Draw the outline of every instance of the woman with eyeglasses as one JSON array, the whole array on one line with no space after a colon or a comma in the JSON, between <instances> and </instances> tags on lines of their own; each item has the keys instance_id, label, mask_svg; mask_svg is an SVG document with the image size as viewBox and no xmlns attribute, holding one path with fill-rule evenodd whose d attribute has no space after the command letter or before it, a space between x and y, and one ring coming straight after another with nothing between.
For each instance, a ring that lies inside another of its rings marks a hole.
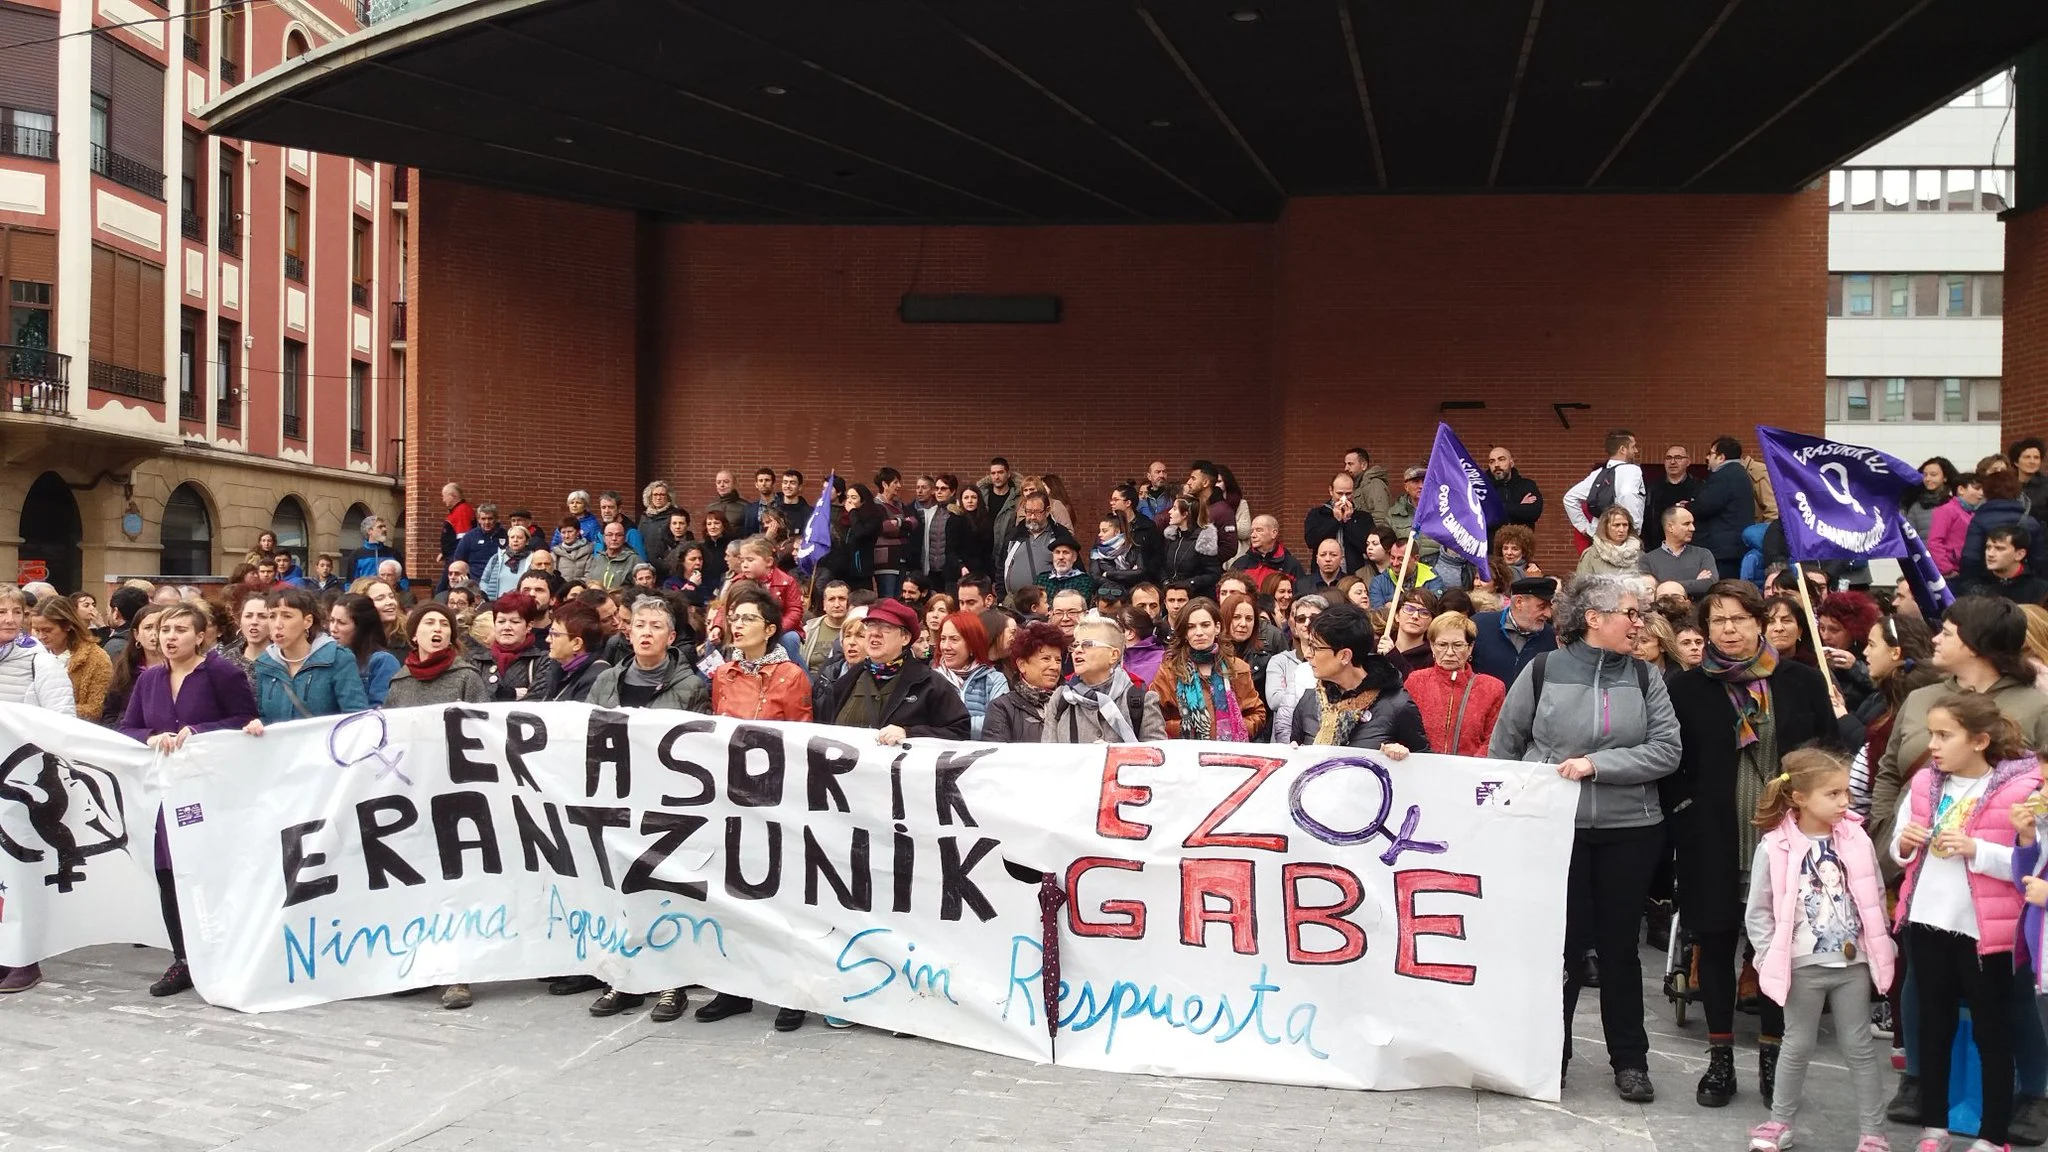
<instances>
[{"instance_id":1,"label":"woman with eyeglasses","mask_svg":"<svg viewBox=\"0 0 2048 1152\"><path fill-rule=\"evenodd\" d=\"M1507 688L1498 678L1471 669L1470 659L1478 629L1471 618L1461 612L1444 612L1428 624L1427 637L1434 663L1408 674L1403 686L1420 711L1431 749L1445 754L1485 757Z\"/></svg>"},{"instance_id":2,"label":"woman with eyeglasses","mask_svg":"<svg viewBox=\"0 0 2048 1152\"><path fill-rule=\"evenodd\" d=\"M1316 618L1331 605L1322 594L1309 594L1295 598L1289 619L1293 643L1288 649L1274 653L1267 666L1263 683L1271 715L1271 738L1274 743L1291 743L1293 739L1293 713L1302 694L1315 685L1315 678L1308 656L1309 646L1313 640L1310 628Z\"/></svg>"},{"instance_id":3,"label":"woman with eyeglasses","mask_svg":"<svg viewBox=\"0 0 2048 1152\"><path fill-rule=\"evenodd\" d=\"M1392 609L1394 616L1394 630L1391 636L1380 645L1381 652L1404 678L1413 672L1431 666L1432 654L1428 638L1429 626L1438 613L1438 599L1435 593L1423 588L1411 588L1404 591Z\"/></svg>"},{"instance_id":4,"label":"woman with eyeglasses","mask_svg":"<svg viewBox=\"0 0 2048 1152\"><path fill-rule=\"evenodd\" d=\"M1159 698L1123 670L1125 631L1115 620L1092 614L1077 623L1070 647L1074 671L1050 696L1042 711L1041 742L1081 744L1104 743L1125 744L1165 740L1166 732Z\"/></svg>"},{"instance_id":5,"label":"woman with eyeglasses","mask_svg":"<svg viewBox=\"0 0 2048 1152\"><path fill-rule=\"evenodd\" d=\"M1570 1020L1586 975L1584 957L1589 949L1598 954L1601 1026L1617 1093L1628 1103L1653 1102L1639 952L1645 905L1656 867L1668 850L1658 782L1679 767L1679 728L1664 680L1631 655L1643 613L1632 582L1613 575L1577 576L1553 602L1558 649L1536 656L1515 678L1503 703L1489 749L1491 757L1555 765L1560 777L1579 782L1573 848L1566 886L1563 1010ZM1573 1045L1567 1031L1563 1056L1567 1072Z\"/></svg>"},{"instance_id":6,"label":"woman with eyeglasses","mask_svg":"<svg viewBox=\"0 0 2048 1152\"><path fill-rule=\"evenodd\" d=\"M1752 861L1761 832L1752 821L1765 787L1780 774L1783 753L1812 746L1846 750L1830 696L1818 668L1786 658L1770 640L1771 608L1750 583L1727 579L1710 586L1695 610L1709 642L1702 666L1671 677L1669 687L1682 747L1678 772L1668 780L1663 797L1671 818L1681 919L1699 940L1698 978L1707 1022L1710 1063L1695 1092L1698 1104L1708 1107L1724 1107L1737 1093L1733 1045L1733 1024ZM1783 1007L1764 996L1759 1001L1759 1089L1766 1103L1773 1097L1779 1043L1784 1027Z\"/></svg>"}]
</instances>

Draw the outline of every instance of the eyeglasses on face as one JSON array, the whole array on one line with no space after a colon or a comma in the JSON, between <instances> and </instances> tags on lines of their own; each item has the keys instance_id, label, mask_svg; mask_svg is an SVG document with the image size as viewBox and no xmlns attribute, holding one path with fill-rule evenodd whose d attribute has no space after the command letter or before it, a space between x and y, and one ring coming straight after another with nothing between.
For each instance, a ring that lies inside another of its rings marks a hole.
<instances>
[{"instance_id":1,"label":"eyeglasses on face","mask_svg":"<svg viewBox=\"0 0 2048 1152\"><path fill-rule=\"evenodd\" d=\"M1070 650L1076 653L1091 649L1108 649L1114 646L1100 641L1081 639L1076 639L1070 646Z\"/></svg>"},{"instance_id":2,"label":"eyeglasses on face","mask_svg":"<svg viewBox=\"0 0 2048 1152\"><path fill-rule=\"evenodd\" d=\"M1461 639L1454 640L1442 640L1433 642L1431 646L1433 650L1441 652L1459 651L1468 649L1472 646L1468 641Z\"/></svg>"},{"instance_id":3,"label":"eyeglasses on face","mask_svg":"<svg viewBox=\"0 0 2048 1152\"><path fill-rule=\"evenodd\" d=\"M732 613L729 618L730 622L734 624L747 624L760 625L766 623L765 617L757 613Z\"/></svg>"},{"instance_id":4,"label":"eyeglasses on face","mask_svg":"<svg viewBox=\"0 0 2048 1152\"><path fill-rule=\"evenodd\" d=\"M1755 623L1754 617L1746 614L1738 615L1714 615L1709 617L1708 622L1711 627L1719 628L1736 626Z\"/></svg>"},{"instance_id":5,"label":"eyeglasses on face","mask_svg":"<svg viewBox=\"0 0 2048 1152\"><path fill-rule=\"evenodd\" d=\"M1428 616L1430 612L1426 606L1414 603L1401 606L1398 610L1399 614L1406 615Z\"/></svg>"},{"instance_id":6,"label":"eyeglasses on face","mask_svg":"<svg viewBox=\"0 0 2048 1152\"><path fill-rule=\"evenodd\" d=\"M1631 623L1640 623L1643 617L1639 609L1632 609L1621 609L1606 613L1608 615L1618 615L1625 616Z\"/></svg>"}]
</instances>

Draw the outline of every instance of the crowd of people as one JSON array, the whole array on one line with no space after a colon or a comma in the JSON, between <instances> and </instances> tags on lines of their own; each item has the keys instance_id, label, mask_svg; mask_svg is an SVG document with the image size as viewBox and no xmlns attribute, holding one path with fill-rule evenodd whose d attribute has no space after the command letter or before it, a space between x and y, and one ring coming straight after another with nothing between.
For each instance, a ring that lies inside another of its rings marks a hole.
<instances>
[{"instance_id":1,"label":"crowd of people","mask_svg":"<svg viewBox=\"0 0 2048 1152\"><path fill-rule=\"evenodd\" d=\"M1695 953L1709 1051L1696 1102L1723 1107L1740 1093L1733 1018L1745 1005L1759 1014L1756 1088L1773 1113L1750 1133L1755 1152L1789 1147L1824 1008L1856 1080L1862 1152L1886 1148L1885 1118L1921 1126L1921 1152L1947 1148L1949 1058L1961 1008L1969 1008L1984 1088L1976 1149L2048 1140L2048 1056L2028 949L2048 894L2033 822L2048 809L2034 752L2048 736L2048 583L2032 570L2048 505L2040 441L2027 440L1965 472L1931 459L1905 508L1962 598L1930 620L1903 586L1873 589L1864 563L1789 564L1766 470L1724 435L1696 466L1682 444L1666 449L1661 477L1640 467L1635 437L1615 431L1604 461L1561 498L1581 549L1576 557L1538 557L1544 498L1501 445L1485 461L1504 508L1481 566L1414 531L1425 468L1406 467L1397 488L1364 448L1347 451L1324 500L1298 517L1254 512L1230 467L1201 459L1177 476L1163 460L1108 491L1094 520L1057 475L1019 474L1000 456L977 478L880 470L815 517L800 471L758 468L750 500L723 469L695 515L659 480L641 490L636 519L618 492L569 492L559 516L472 502L451 482L433 578L411 579L374 518L359 548L302 570L274 538L260 539L219 596L135 581L106 597L0 587L0 699L78 715L170 751L194 733L387 707L457 702L560 700L866 728L884 745L918 737L1005 742L1245 741L1374 749L1392 761L1430 751L1552 764L1579 788L1562 967L1566 1075L1578 993L1597 986L1610 1070L1624 1100L1652 1101L1638 943L1662 943L1676 914ZM190 989L175 883L159 839L158 876L174 960L151 994ZM598 991L589 1012L608 1017L647 1000L576 975L550 982L556 994ZM1901 1049L1906 1073L1886 1105L1874 1031ZM718 993L695 1013L708 1021L753 1010L752 1001ZM680 987L653 996L652 1019L676 1020L689 1004ZM0 992L24 992L42 979L36 965L0 972ZM442 988L445 1008L474 1003L469 986ZM782 1007L775 1028L801 1028L805 1013Z\"/></svg>"}]
</instances>

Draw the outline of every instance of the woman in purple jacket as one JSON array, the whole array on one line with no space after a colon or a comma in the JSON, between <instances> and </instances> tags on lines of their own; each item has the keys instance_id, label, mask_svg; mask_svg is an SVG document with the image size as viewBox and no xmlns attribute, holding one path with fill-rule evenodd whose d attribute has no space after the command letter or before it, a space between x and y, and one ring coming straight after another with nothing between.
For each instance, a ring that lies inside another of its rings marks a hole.
<instances>
[{"instance_id":1,"label":"woman in purple jacket","mask_svg":"<svg viewBox=\"0 0 2048 1152\"><path fill-rule=\"evenodd\" d=\"M239 729L257 717L257 707L247 676L231 662L207 650L200 639L207 623L201 607L188 602L170 606L157 616L159 643L166 662L144 670L128 700L120 730L162 753L176 752L193 733ZM192 988L162 811L158 811L155 862L162 911L173 952L173 963L150 988L151 996L166 997Z\"/></svg>"}]
</instances>

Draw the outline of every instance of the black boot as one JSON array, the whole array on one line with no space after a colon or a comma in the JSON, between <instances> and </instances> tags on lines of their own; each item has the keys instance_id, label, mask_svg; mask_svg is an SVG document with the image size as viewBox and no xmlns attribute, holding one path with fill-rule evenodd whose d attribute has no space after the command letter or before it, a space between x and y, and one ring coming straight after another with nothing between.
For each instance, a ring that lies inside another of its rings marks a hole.
<instances>
[{"instance_id":1,"label":"black boot","mask_svg":"<svg viewBox=\"0 0 2048 1152\"><path fill-rule=\"evenodd\" d=\"M1696 1094L1697 1103L1704 1107L1724 1107L1731 1102L1737 1091L1737 1085L1732 1046L1715 1045L1709 1048L1709 1068L1699 1082Z\"/></svg>"},{"instance_id":2,"label":"black boot","mask_svg":"<svg viewBox=\"0 0 2048 1152\"><path fill-rule=\"evenodd\" d=\"M1647 902L1645 919L1647 944L1654 949L1664 951L1668 948L1671 923L1675 912L1673 902L1666 900L1652 900Z\"/></svg>"},{"instance_id":3,"label":"black boot","mask_svg":"<svg viewBox=\"0 0 2048 1152\"><path fill-rule=\"evenodd\" d=\"M1594 950L1588 949L1582 957L1581 981L1582 987L1599 989L1601 977L1597 954Z\"/></svg>"},{"instance_id":4,"label":"black boot","mask_svg":"<svg viewBox=\"0 0 2048 1152\"><path fill-rule=\"evenodd\" d=\"M1776 1042L1763 1042L1759 1048L1759 1090L1765 1104L1769 1106L1773 1103L1774 1097L1775 1078L1780 1054L1780 1044Z\"/></svg>"},{"instance_id":5,"label":"black boot","mask_svg":"<svg viewBox=\"0 0 2048 1152\"><path fill-rule=\"evenodd\" d=\"M1886 1107L1886 1117L1894 1123L1916 1125L1920 1124L1921 1100L1920 1082L1918 1077L1902 1075L1897 1092Z\"/></svg>"}]
</instances>

